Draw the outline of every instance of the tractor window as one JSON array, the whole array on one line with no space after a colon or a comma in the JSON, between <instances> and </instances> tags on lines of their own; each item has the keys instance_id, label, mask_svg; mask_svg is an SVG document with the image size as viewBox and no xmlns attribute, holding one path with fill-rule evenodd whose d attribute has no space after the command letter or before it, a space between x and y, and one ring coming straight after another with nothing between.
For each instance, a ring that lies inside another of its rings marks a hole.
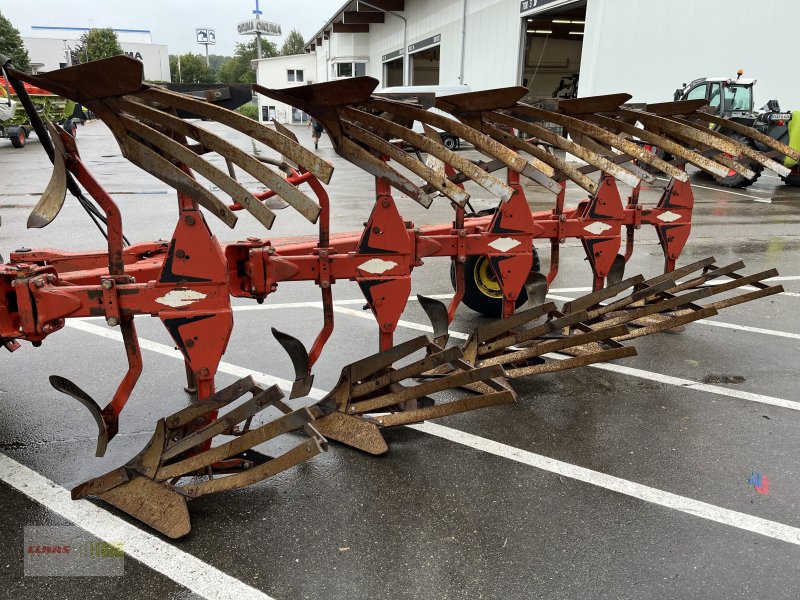
<instances>
[{"instance_id":1,"label":"tractor window","mask_svg":"<svg viewBox=\"0 0 800 600\"><path fill-rule=\"evenodd\" d=\"M690 90L686 95L686 100L706 99L706 85L704 84L696 87Z\"/></svg>"},{"instance_id":2,"label":"tractor window","mask_svg":"<svg viewBox=\"0 0 800 600\"><path fill-rule=\"evenodd\" d=\"M720 107L721 103L721 89L719 83L714 83L710 85L709 104L715 108L716 112L719 112Z\"/></svg>"},{"instance_id":3,"label":"tractor window","mask_svg":"<svg viewBox=\"0 0 800 600\"><path fill-rule=\"evenodd\" d=\"M726 112L731 111L751 111L753 106L752 93L752 86L729 85L726 89Z\"/></svg>"}]
</instances>

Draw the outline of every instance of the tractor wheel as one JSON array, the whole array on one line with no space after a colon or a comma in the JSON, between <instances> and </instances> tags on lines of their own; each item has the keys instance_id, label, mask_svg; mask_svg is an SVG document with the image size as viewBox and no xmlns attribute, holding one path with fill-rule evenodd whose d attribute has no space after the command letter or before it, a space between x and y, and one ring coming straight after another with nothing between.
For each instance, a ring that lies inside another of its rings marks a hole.
<instances>
[{"instance_id":1,"label":"tractor wheel","mask_svg":"<svg viewBox=\"0 0 800 600\"><path fill-rule=\"evenodd\" d=\"M446 148L450 150L454 150L458 148L458 142L457 138L450 136L446 135L442 135L442 143Z\"/></svg>"},{"instance_id":2,"label":"tractor wheel","mask_svg":"<svg viewBox=\"0 0 800 600\"><path fill-rule=\"evenodd\" d=\"M796 165L792 170L788 176L782 178L785 184L791 186L796 187L800 187L800 165Z\"/></svg>"},{"instance_id":3,"label":"tractor wheel","mask_svg":"<svg viewBox=\"0 0 800 600\"><path fill-rule=\"evenodd\" d=\"M502 316L502 305L503 297L502 292L486 256L468 256L465 263L465 290L462 304L473 310L486 316L496 318ZM528 300L527 290L523 287L515 304L516 309L520 307ZM540 263L537 251L534 248L532 271L538 273L540 269ZM451 282L455 290L456 276L455 262L451 262Z\"/></svg>"},{"instance_id":4,"label":"tractor wheel","mask_svg":"<svg viewBox=\"0 0 800 600\"><path fill-rule=\"evenodd\" d=\"M656 156L664 160L668 161L673 158L662 149L645 143L642 147ZM644 162L636 161L637 166L648 173L655 174L662 173L659 169Z\"/></svg>"},{"instance_id":5,"label":"tractor wheel","mask_svg":"<svg viewBox=\"0 0 800 600\"><path fill-rule=\"evenodd\" d=\"M77 125L75 121L71 119L67 119L64 123L63 127L66 132L70 134L73 138L77 138Z\"/></svg>"},{"instance_id":6,"label":"tractor wheel","mask_svg":"<svg viewBox=\"0 0 800 600\"><path fill-rule=\"evenodd\" d=\"M16 132L10 133L10 139L13 147L18 148L22 148L25 146L27 138L27 132L24 127L19 127Z\"/></svg>"},{"instance_id":7,"label":"tractor wheel","mask_svg":"<svg viewBox=\"0 0 800 600\"><path fill-rule=\"evenodd\" d=\"M731 169L726 177L714 177L717 184L729 188L745 188L751 185L758 180L763 170L762 165L750 159L739 157L737 160L755 172L755 176L752 180L747 178ZM750 140L744 136L738 134L734 134L729 137L736 141L748 145L750 144Z\"/></svg>"}]
</instances>

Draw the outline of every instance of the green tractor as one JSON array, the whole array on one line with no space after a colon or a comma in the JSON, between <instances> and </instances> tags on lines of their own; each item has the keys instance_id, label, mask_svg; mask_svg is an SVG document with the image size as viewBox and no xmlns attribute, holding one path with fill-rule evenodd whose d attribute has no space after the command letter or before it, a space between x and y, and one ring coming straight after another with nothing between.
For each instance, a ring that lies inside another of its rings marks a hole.
<instances>
[{"instance_id":1,"label":"green tractor","mask_svg":"<svg viewBox=\"0 0 800 600\"><path fill-rule=\"evenodd\" d=\"M758 111L754 110L753 91L756 80L742 77L743 71L739 69L736 79L726 78L701 78L684 85L675 91L674 100L706 100L716 115L721 116L755 129L800 151L800 110L793 113L781 111L778 100L771 100ZM754 179L749 180L732 169L726 177L714 177L718 184L732 188L745 188L757 179L762 169L761 165L744 158L738 158L758 174ZM715 125L711 125L715 130L740 142L749 145L762 152L771 153L771 149L737 133ZM800 167L796 161L784 157L785 166L792 169L791 173L782 179L787 185L800 186Z\"/></svg>"},{"instance_id":2,"label":"green tractor","mask_svg":"<svg viewBox=\"0 0 800 600\"><path fill-rule=\"evenodd\" d=\"M8 138L15 148L21 148L25 146L28 137L33 130L24 109L17 99L4 79L0 76L0 138ZM61 124L65 130L75 136L77 127L75 121L72 117L76 106L74 102L64 99L53 94L25 84L30 96L40 115L49 120Z\"/></svg>"}]
</instances>

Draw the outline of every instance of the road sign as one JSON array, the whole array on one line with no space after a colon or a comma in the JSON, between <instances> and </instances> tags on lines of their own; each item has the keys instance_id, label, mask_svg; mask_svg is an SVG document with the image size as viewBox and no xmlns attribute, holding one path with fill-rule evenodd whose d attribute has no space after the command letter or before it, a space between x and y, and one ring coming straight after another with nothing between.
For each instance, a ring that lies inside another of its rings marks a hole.
<instances>
[{"instance_id":1,"label":"road sign","mask_svg":"<svg viewBox=\"0 0 800 600\"><path fill-rule=\"evenodd\" d=\"M216 39L215 30L207 28L196 28L196 39L197 43L204 44L216 44Z\"/></svg>"}]
</instances>

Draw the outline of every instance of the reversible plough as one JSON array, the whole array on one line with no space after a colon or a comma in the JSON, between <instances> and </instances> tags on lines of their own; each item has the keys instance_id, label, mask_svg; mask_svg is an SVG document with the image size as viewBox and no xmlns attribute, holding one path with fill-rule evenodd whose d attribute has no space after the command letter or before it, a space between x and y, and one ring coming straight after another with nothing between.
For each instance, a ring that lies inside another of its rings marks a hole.
<instances>
[{"instance_id":1,"label":"reversible plough","mask_svg":"<svg viewBox=\"0 0 800 600\"><path fill-rule=\"evenodd\" d=\"M691 228L693 197L685 164L711 172L752 173L749 160L781 173L780 163L709 130L697 104L681 102L634 109L626 108L627 94L563 101L554 106L521 103L525 88L511 88L439 98L435 105L455 118L425 110L432 98L394 99L373 95L377 82L367 77L277 91L254 86L255 92L284 101L323 122L337 153L375 177L375 203L362 232L330 234L331 209L326 188L334 168L299 144L291 132L276 123L275 130L215 105L212 92L207 100L143 84L141 63L123 56L35 76L18 72L2 57L6 77L24 102L23 80L85 105L108 125L127 159L177 190L179 215L171 240L126 245L119 207L83 164L74 139L62 129L30 114L38 135L54 166L52 177L28 221L28 227L44 227L56 218L70 190L104 227L108 250L89 252L19 249L0 268L0 344L14 352L23 340L38 346L70 318L101 317L122 333L129 368L110 401L103 405L65 377L51 376L52 386L86 406L98 424L97 455L102 455L119 428L119 417L143 368L134 321L141 314L160 318L185 360L191 406L158 421L152 441L128 464L74 488L73 497L97 496L172 538L190 532L187 499L248 485L290 468L324 450L329 438L376 455L388 451L381 429L516 401L511 380L635 355L624 340L679 327L733 305L782 291L764 282L775 270L742 276L742 262L717 267L713 258L675 268ZM233 327L232 297L264 301L282 282L311 281L321 288L323 325L309 351L294 336L272 329L297 371L289 399L303 398L311 391L312 369L334 327L333 283L344 279L357 282L378 324L378 353L345 366L337 385L322 399L295 409L288 405L278 387L263 388L248 376L219 391L214 380ZM448 259L456 293L449 305L419 295L434 332L395 345L394 332L409 299L413 269L436 256ZM247 211L268 230L276 217L264 201L277 196L319 229L316 238L256 238L221 244L205 224L209 213L233 228L239 211ZM560 246L568 237L581 240L592 272L594 292L561 306L546 301L547 290L558 272ZM624 267L632 252L636 229L654 226L665 257L664 275L624 279ZM418 228L401 217L393 188L424 206L449 201L455 214L452 223ZM461 346L449 343L449 327L461 302L502 318L481 324ZM276 151L281 160L251 155L187 115L215 121ZM520 176L537 183L555 197L552 211L531 212ZM473 161L444 147L433 126L470 142L486 159ZM654 183L653 168L669 178L658 203L650 208L639 204L640 182ZM272 458L252 449L280 435L292 441L292 449ZM550 241L550 268L540 274L534 240ZM475 190L496 201L496 209L475 213L469 198ZM574 207L564 206L568 181L585 190L587 198ZM236 180L236 168L256 178L268 191L254 193ZM213 183L229 200L224 202L194 175ZM552 133L542 123L561 125L571 139ZM553 147L581 159L580 164L556 157ZM650 150L663 147L675 159L667 163ZM226 159L225 172L206 159L215 154ZM425 125L425 136L409 128L416 119ZM618 181L632 188L623 204ZM776 152L795 152L769 139ZM718 293L723 299L699 304Z\"/></svg>"}]
</instances>

